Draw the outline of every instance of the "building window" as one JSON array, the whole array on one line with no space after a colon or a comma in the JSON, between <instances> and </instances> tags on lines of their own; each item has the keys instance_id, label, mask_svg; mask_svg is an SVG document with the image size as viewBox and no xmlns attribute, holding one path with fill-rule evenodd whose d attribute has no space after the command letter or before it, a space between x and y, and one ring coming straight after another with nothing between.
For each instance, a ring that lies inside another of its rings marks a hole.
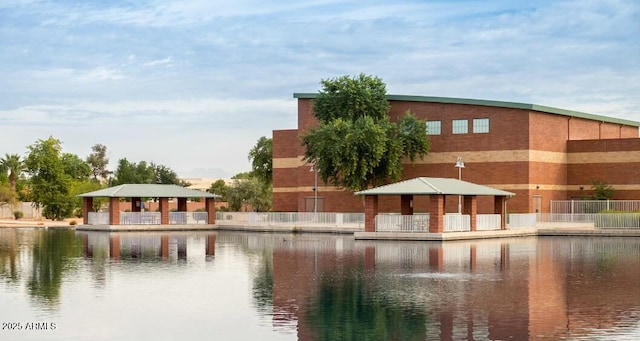
<instances>
[{"instance_id":1,"label":"building window","mask_svg":"<svg viewBox=\"0 0 640 341\"><path fill-rule=\"evenodd\" d=\"M427 135L441 135L441 121L428 121L426 122L427 128Z\"/></svg>"},{"instance_id":2,"label":"building window","mask_svg":"<svg viewBox=\"0 0 640 341\"><path fill-rule=\"evenodd\" d=\"M453 120L452 125L452 133L455 134L467 134L468 132L468 120Z\"/></svg>"},{"instance_id":3,"label":"building window","mask_svg":"<svg viewBox=\"0 0 640 341\"><path fill-rule=\"evenodd\" d=\"M489 120L488 118L484 118L482 119L474 119L473 122L473 133L489 133Z\"/></svg>"}]
</instances>

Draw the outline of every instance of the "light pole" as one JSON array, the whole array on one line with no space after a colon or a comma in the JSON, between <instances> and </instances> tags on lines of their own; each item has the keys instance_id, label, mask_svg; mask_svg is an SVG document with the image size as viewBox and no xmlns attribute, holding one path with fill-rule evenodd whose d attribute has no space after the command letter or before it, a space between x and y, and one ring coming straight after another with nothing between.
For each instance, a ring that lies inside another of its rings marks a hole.
<instances>
[{"instance_id":1,"label":"light pole","mask_svg":"<svg viewBox=\"0 0 640 341\"><path fill-rule=\"evenodd\" d=\"M313 190L314 192L314 216L317 212L318 190L318 172L317 165L313 165L310 170L311 172L315 172L314 186Z\"/></svg>"},{"instance_id":2,"label":"light pole","mask_svg":"<svg viewBox=\"0 0 640 341\"><path fill-rule=\"evenodd\" d=\"M461 180L461 172L462 168L465 168L464 161L463 163L463 158L459 156L457 159L455 166L458 170L459 179L457 180ZM461 211L462 207L461 196L458 196L458 212L459 214L463 213Z\"/></svg>"}]
</instances>

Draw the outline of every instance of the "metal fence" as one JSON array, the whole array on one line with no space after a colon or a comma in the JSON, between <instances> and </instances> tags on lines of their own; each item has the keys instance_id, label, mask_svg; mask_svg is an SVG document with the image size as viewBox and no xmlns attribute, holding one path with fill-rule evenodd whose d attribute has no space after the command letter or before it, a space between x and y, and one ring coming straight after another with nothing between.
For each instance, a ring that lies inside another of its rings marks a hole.
<instances>
[{"instance_id":1,"label":"metal fence","mask_svg":"<svg viewBox=\"0 0 640 341\"><path fill-rule=\"evenodd\" d=\"M208 224L208 212L182 212L177 211L173 212L169 212L169 224L187 225L196 224Z\"/></svg>"},{"instance_id":2,"label":"metal fence","mask_svg":"<svg viewBox=\"0 0 640 341\"><path fill-rule=\"evenodd\" d=\"M631 212L640 212L640 200L552 200L550 203L550 213L555 214L587 214L600 213L604 211Z\"/></svg>"},{"instance_id":3,"label":"metal fence","mask_svg":"<svg viewBox=\"0 0 640 341\"><path fill-rule=\"evenodd\" d=\"M120 212L120 225L157 225L161 224L161 212ZM169 212L169 224L174 225L208 224L208 212ZM109 225L109 212L89 212L88 217L88 225Z\"/></svg>"},{"instance_id":4,"label":"metal fence","mask_svg":"<svg viewBox=\"0 0 640 341\"><path fill-rule=\"evenodd\" d=\"M444 219L444 226L443 228L444 232L466 232L471 230L470 215L454 214L445 214Z\"/></svg>"},{"instance_id":5,"label":"metal fence","mask_svg":"<svg viewBox=\"0 0 640 341\"><path fill-rule=\"evenodd\" d=\"M481 231L501 230L501 214L478 214L476 220L476 230Z\"/></svg>"},{"instance_id":6,"label":"metal fence","mask_svg":"<svg viewBox=\"0 0 640 341\"><path fill-rule=\"evenodd\" d=\"M375 224L377 232L429 232L430 214L405 215L393 214L381 214L376 216ZM443 228L444 232L465 232L471 230L471 219L470 215L453 214L448 214L444 216ZM476 230L480 231L497 230L501 230L501 218L500 214L483 214L476 216Z\"/></svg>"},{"instance_id":7,"label":"metal fence","mask_svg":"<svg viewBox=\"0 0 640 341\"><path fill-rule=\"evenodd\" d=\"M375 217L375 230L378 232L429 232L429 221L430 217L429 214L411 215L387 214L380 214Z\"/></svg>"},{"instance_id":8,"label":"metal fence","mask_svg":"<svg viewBox=\"0 0 640 341\"><path fill-rule=\"evenodd\" d=\"M508 229L528 228L551 227L591 227L599 229L640 229L640 213L621 213L613 212L611 213L578 213L572 214L560 213L538 214L534 213L526 214L510 214L508 217Z\"/></svg>"},{"instance_id":9,"label":"metal fence","mask_svg":"<svg viewBox=\"0 0 640 341\"><path fill-rule=\"evenodd\" d=\"M357 227L364 227L364 213L331 213L323 212L319 213L307 212L216 212L216 220L217 224L239 226L243 225L252 226L272 226L276 225L283 226L289 225L308 226Z\"/></svg>"}]
</instances>

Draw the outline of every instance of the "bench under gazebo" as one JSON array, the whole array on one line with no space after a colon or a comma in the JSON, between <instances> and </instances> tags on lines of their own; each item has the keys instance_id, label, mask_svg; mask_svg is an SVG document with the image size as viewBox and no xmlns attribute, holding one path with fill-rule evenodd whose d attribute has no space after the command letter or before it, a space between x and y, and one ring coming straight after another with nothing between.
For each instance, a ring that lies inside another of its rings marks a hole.
<instances>
[{"instance_id":1,"label":"bench under gazebo","mask_svg":"<svg viewBox=\"0 0 640 341\"><path fill-rule=\"evenodd\" d=\"M215 223L215 199L221 196L176 185L160 184L124 184L78 195L83 198L83 226L77 228L92 230L108 230L177 229L192 228L197 227L201 228L212 227ZM189 198L199 198L205 200L205 212L187 212L187 202ZM108 212L94 212L94 198L108 198L109 202ZM159 202L159 212L145 212L143 198L151 198ZM131 210L124 212L120 208L120 201L123 197L131 202ZM169 206L170 197L177 199L177 211L171 212Z\"/></svg>"},{"instance_id":2,"label":"bench under gazebo","mask_svg":"<svg viewBox=\"0 0 640 341\"><path fill-rule=\"evenodd\" d=\"M451 178L437 178L419 177L358 192L355 194L365 196L365 232L426 232L430 233L459 232L482 230L505 230L506 199L515 195L514 193ZM400 200L400 214L379 214L378 207L378 196L398 196ZM477 196L494 196L493 213L479 215L477 211ZM446 196L456 196L462 198L462 211L457 214L444 214ZM413 196L428 196L431 200L426 214L414 215Z\"/></svg>"}]
</instances>

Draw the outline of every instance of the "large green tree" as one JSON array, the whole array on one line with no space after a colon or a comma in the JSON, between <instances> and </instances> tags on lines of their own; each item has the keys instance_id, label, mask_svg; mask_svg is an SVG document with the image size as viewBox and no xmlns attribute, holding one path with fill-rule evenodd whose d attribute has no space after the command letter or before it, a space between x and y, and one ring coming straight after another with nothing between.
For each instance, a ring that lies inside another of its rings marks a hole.
<instances>
[{"instance_id":1,"label":"large green tree","mask_svg":"<svg viewBox=\"0 0 640 341\"><path fill-rule=\"evenodd\" d=\"M272 184L272 162L273 158L272 145L272 139L264 136L259 139L254 147L249 151L248 158L251 162L253 175L260 180L267 184Z\"/></svg>"},{"instance_id":2,"label":"large green tree","mask_svg":"<svg viewBox=\"0 0 640 341\"><path fill-rule=\"evenodd\" d=\"M305 150L305 160L318 168L318 173L324 182L355 191L400 179L402 172L402 161L405 156L413 163L417 157L422 158L428 153L430 146L424 121L419 120L408 111L399 122L391 122L385 84L379 78L361 74L355 77L345 76L321 81L322 88L313 102L314 115L319 120L319 127L314 128L302 137Z\"/></svg>"},{"instance_id":3,"label":"large green tree","mask_svg":"<svg viewBox=\"0 0 640 341\"><path fill-rule=\"evenodd\" d=\"M110 173L107 167L109 160L106 155L107 151L106 146L101 144L97 144L92 147L92 153L87 156L86 162L90 165L92 172L94 180L95 181L105 180L109 177Z\"/></svg>"},{"instance_id":4,"label":"large green tree","mask_svg":"<svg viewBox=\"0 0 640 341\"><path fill-rule=\"evenodd\" d=\"M19 155L17 154L5 154L4 158L0 159L0 171L4 174L8 173L8 180L11 188L14 193L16 192L16 186L24 168L24 164Z\"/></svg>"},{"instance_id":5,"label":"large green tree","mask_svg":"<svg viewBox=\"0 0 640 341\"><path fill-rule=\"evenodd\" d=\"M63 163L61 142L51 137L46 140L40 139L28 147L29 152L25 162L26 170L30 177L30 183L31 191L30 196L33 203L38 207L43 207L43 215L50 219L60 220L65 218L71 216L74 207L72 198L69 191L72 180L71 176L65 173L65 164Z\"/></svg>"},{"instance_id":6,"label":"large green tree","mask_svg":"<svg viewBox=\"0 0 640 341\"><path fill-rule=\"evenodd\" d=\"M91 166L90 168L89 164L76 155L69 153L63 153L61 157L64 168L64 172L74 180L77 181L84 181L89 180L92 173Z\"/></svg>"},{"instance_id":7,"label":"large green tree","mask_svg":"<svg viewBox=\"0 0 640 341\"><path fill-rule=\"evenodd\" d=\"M218 200L224 201L227 201L227 195L228 187L225 180L221 179L219 179L214 182L213 182L208 190L209 193L220 195L222 197Z\"/></svg>"},{"instance_id":8,"label":"large green tree","mask_svg":"<svg viewBox=\"0 0 640 341\"><path fill-rule=\"evenodd\" d=\"M272 200L271 195L272 189L271 185L266 184L253 176L245 178L235 178L232 185L228 187L226 197L230 211L240 211L244 205L251 205L254 211L263 212L270 211Z\"/></svg>"},{"instance_id":9,"label":"large green tree","mask_svg":"<svg viewBox=\"0 0 640 341\"><path fill-rule=\"evenodd\" d=\"M156 183L153 166L143 161L136 163L130 162L125 158L119 160L118 166L114 173L115 177L113 183L114 185L127 184L147 184Z\"/></svg>"},{"instance_id":10,"label":"large green tree","mask_svg":"<svg viewBox=\"0 0 640 341\"><path fill-rule=\"evenodd\" d=\"M114 174L115 178L113 182L114 185L129 184L174 184L182 186L189 186L190 184L178 178L178 174L169 167L151 162L141 161L137 163L130 162L125 158L119 160L118 166Z\"/></svg>"}]
</instances>

